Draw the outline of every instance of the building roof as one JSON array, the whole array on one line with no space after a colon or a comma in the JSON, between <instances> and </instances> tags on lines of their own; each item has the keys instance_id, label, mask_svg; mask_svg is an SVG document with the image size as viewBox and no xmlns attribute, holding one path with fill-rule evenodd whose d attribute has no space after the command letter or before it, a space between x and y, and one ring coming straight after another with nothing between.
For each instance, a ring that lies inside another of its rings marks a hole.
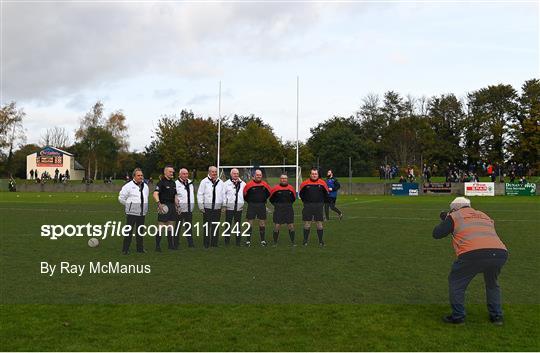
<instances>
[{"instance_id":1,"label":"building roof","mask_svg":"<svg viewBox=\"0 0 540 353\"><path fill-rule=\"evenodd\" d=\"M58 152L65 154L69 156L73 156L73 154L68 152L52 146L46 146L41 150L48 149L46 148L52 149Z\"/></svg>"},{"instance_id":2,"label":"building roof","mask_svg":"<svg viewBox=\"0 0 540 353\"><path fill-rule=\"evenodd\" d=\"M42 148L39 151L32 153L27 156L30 156L36 154L37 154L42 151L48 149L48 150L52 150L56 152L61 153L72 157L75 156L71 153L60 149L52 146L46 146Z\"/></svg>"},{"instance_id":3,"label":"building roof","mask_svg":"<svg viewBox=\"0 0 540 353\"><path fill-rule=\"evenodd\" d=\"M74 169L77 170L85 170L85 169L80 163L75 160L74 161Z\"/></svg>"}]
</instances>

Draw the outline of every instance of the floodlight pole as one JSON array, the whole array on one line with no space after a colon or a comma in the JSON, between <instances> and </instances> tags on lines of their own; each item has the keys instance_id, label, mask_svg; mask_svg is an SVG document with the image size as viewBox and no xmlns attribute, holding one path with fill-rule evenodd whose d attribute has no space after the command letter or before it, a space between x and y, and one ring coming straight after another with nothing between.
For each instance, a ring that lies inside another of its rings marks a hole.
<instances>
[{"instance_id":1,"label":"floodlight pole","mask_svg":"<svg viewBox=\"0 0 540 353\"><path fill-rule=\"evenodd\" d=\"M299 185L299 76L297 76L297 92L296 113L296 179L296 187L295 189L298 196L299 190L298 191Z\"/></svg>"},{"instance_id":2,"label":"floodlight pole","mask_svg":"<svg viewBox=\"0 0 540 353\"><path fill-rule=\"evenodd\" d=\"M220 147L221 119L221 81L219 81L219 89L218 108L218 134L217 153L217 168L219 174L220 166Z\"/></svg>"}]
</instances>

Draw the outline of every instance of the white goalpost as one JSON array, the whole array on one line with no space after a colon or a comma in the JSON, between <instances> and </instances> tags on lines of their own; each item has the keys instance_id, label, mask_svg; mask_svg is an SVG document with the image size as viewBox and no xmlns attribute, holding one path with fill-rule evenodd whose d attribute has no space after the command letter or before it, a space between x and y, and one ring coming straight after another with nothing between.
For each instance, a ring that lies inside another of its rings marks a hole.
<instances>
[{"instance_id":1,"label":"white goalpost","mask_svg":"<svg viewBox=\"0 0 540 353\"><path fill-rule=\"evenodd\" d=\"M221 148L220 144L221 136L221 122L222 118L221 113L221 98L222 84L219 80L218 109L218 122L217 145L217 162L218 176L221 178L227 178L223 171L227 169L237 168L242 171L249 171L250 174L256 169L262 169L266 171L267 169L274 170L281 170L279 174L284 173L288 175L287 170L294 169L295 189L298 194L298 190L301 180L301 169L299 165L299 76L297 76L296 85L296 165L263 165L253 166L249 165L229 166L220 166L220 156ZM241 171L241 178L245 179L246 176L244 176Z\"/></svg>"}]
</instances>

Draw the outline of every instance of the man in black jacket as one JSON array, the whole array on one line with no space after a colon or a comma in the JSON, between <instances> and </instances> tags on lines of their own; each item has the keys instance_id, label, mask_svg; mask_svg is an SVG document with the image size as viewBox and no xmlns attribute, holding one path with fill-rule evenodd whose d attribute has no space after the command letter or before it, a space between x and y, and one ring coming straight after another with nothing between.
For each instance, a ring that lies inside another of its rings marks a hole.
<instances>
[{"instance_id":1,"label":"man in black jacket","mask_svg":"<svg viewBox=\"0 0 540 353\"><path fill-rule=\"evenodd\" d=\"M296 194L294 189L288 182L288 178L286 174L282 174L280 177L280 183L271 190L270 201L274 206L273 220L274 224L273 238L274 242L274 246L277 246L279 235L280 227L282 224L286 224L289 231L290 240L292 246L295 246L294 240L295 236L294 225L294 215L293 204L296 199Z\"/></svg>"},{"instance_id":2,"label":"man in black jacket","mask_svg":"<svg viewBox=\"0 0 540 353\"><path fill-rule=\"evenodd\" d=\"M299 195L304 205L302 216L304 223L304 238L303 245L307 247L312 222L316 221L318 239L320 247L324 246L323 235L323 210L324 204L327 200L328 196L328 189L327 185L323 180L319 178L318 168L312 168L310 174L310 178L303 182L300 187Z\"/></svg>"},{"instance_id":3,"label":"man in black jacket","mask_svg":"<svg viewBox=\"0 0 540 353\"><path fill-rule=\"evenodd\" d=\"M259 224L260 242L263 247L267 245L265 238L265 223L267 215L266 208L266 202L270 195L271 190L269 185L264 181L262 180L263 175L261 170L257 169L252 180L245 185L244 190L244 200L248 203L248 207L246 215L246 218L250 224L249 235L245 246L251 246L251 233L253 229L253 224L255 219L259 219Z\"/></svg>"},{"instance_id":4,"label":"man in black jacket","mask_svg":"<svg viewBox=\"0 0 540 353\"><path fill-rule=\"evenodd\" d=\"M154 191L153 196L154 199L158 205L158 220L159 230L160 230L156 236L156 251L161 252L161 248L160 244L161 240L161 231L164 229L167 235L168 247L169 250L175 250L173 236L175 237L174 226L177 219L175 203L176 189L176 185L174 179L174 167L171 165L167 165L163 171L163 175L157 184Z\"/></svg>"}]
</instances>

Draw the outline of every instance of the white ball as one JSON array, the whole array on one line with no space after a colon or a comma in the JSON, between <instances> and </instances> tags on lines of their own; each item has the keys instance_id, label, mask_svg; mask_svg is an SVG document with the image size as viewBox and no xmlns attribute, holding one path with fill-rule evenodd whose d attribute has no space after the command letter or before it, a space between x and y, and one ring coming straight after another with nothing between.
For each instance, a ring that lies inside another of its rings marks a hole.
<instances>
[{"instance_id":1,"label":"white ball","mask_svg":"<svg viewBox=\"0 0 540 353\"><path fill-rule=\"evenodd\" d=\"M163 204L162 203L161 208L158 208L158 213L163 214L167 214L169 211L168 206Z\"/></svg>"},{"instance_id":2,"label":"white ball","mask_svg":"<svg viewBox=\"0 0 540 353\"><path fill-rule=\"evenodd\" d=\"M98 246L99 244L99 240L96 238L92 238L88 240L88 246L94 248Z\"/></svg>"}]
</instances>

